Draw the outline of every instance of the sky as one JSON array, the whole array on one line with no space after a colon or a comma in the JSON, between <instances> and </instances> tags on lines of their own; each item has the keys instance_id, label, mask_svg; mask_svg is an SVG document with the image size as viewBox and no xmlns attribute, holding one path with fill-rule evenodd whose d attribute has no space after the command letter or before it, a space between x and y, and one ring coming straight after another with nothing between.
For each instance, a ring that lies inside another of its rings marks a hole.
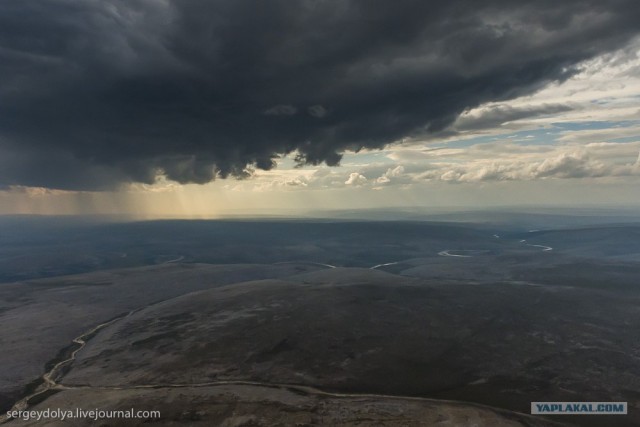
<instances>
[{"instance_id":1,"label":"sky","mask_svg":"<svg viewBox=\"0 0 640 427\"><path fill-rule=\"evenodd\" d=\"M225 0L25 0L0 3L0 214L121 214L142 217L208 217L278 213L296 214L335 209L430 207L489 208L497 206L640 206L640 3L634 0L500 1L405 1L305 0L296 2Z\"/></svg>"}]
</instances>

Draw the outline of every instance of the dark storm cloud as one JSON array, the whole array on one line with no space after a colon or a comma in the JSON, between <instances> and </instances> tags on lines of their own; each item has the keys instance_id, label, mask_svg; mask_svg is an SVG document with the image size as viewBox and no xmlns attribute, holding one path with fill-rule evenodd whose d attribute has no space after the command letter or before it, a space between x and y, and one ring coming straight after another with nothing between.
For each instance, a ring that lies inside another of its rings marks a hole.
<instances>
[{"instance_id":1,"label":"dark storm cloud","mask_svg":"<svg viewBox=\"0 0 640 427\"><path fill-rule=\"evenodd\" d=\"M536 90L548 82L567 78L578 61L621 46L638 31L640 5L636 0L604 1L575 0L555 1L374 1L341 0L285 1L201 0L23 0L0 2L0 157L0 185L34 185L62 188L102 188L128 181L152 182L160 171L175 181L204 183L218 176L243 176L252 168L270 169L277 155L298 150L300 162L337 164L344 149L377 148L404 137L442 130L464 110L484 102L506 99Z\"/></svg>"}]
</instances>

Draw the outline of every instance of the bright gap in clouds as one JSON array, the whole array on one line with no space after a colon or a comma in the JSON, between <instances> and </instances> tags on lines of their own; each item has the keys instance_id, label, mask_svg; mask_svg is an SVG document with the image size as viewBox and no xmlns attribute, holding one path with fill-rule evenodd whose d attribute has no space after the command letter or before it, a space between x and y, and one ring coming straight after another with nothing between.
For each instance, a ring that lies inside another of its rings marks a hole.
<instances>
[{"instance_id":1,"label":"bright gap in clouds","mask_svg":"<svg viewBox=\"0 0 640 427\"><path fill-rule=\"evenodd\" d=\"M297 167L293 155L280 159L275 170L255 172L253 177L243 180L220 180L202 185L181 185L164 179L152 185L130 184L118 191L98 192L60 191L26 187L11 187L0 192L0 213L69 214L123 214L146 218L159 217L214 217L241 212L245 215L274 213L295 214L326 209L345 209L418 206L482 206L529 204L638 206L640 175L640 40L636 40L624 49L585 62L580 73L562 83L549 85L535 94L504 102L486 104L463 113L453 125L437 134L400 142L381 151L367 151L346 154L340 167L314 166Z\"/></svg>"}]
</instances>

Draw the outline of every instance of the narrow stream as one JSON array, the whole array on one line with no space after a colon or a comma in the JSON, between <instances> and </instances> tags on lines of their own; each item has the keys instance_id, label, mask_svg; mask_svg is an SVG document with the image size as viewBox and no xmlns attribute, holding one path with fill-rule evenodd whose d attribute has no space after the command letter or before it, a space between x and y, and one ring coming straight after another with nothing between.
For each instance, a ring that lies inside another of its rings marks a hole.
<instances>
[{"instance_id":1,"label":"narrow stream","mask_svg":"<svg viewBox=\"0 0 640 427\"><path fill-rule=\"evenodd\" d=\"M124 315L120 316L98 325L88 331L73 339L72 343L78 346L70 353L69 357L57 363L48 371L41 375L42 383L35 392L26 396L13 405L10 411L25 411L29 406L29 402L53 390L61 390L71 388L60 384L56 381L59 379L61 370L72 363L76 358L78 352L84 348L89 339L103 329L131 315L140 309L136 309L131 311ZM4 414L0 419L0 424L9 421Z\"/></svg>"}]
</instances>

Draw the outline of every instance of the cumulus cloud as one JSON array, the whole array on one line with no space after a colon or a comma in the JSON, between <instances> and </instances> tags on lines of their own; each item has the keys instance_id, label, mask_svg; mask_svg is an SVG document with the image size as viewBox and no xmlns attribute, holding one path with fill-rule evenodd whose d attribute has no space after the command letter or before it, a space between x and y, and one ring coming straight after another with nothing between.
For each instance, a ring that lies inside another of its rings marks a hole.
<instances>
[{"instance_id":1,"label":"cumulus cloud","mask_svg":"<svg viewBox=\"0 0 640 427\"><path fill-rule=\"evenodd\" d=\"M345 185L360 186L366 184L368 180L365 176L359 173L355 172L349 174L349 178L345 181Z\"/></svg>"},{"instance_id":2,"label":"cumulus cloud","mask_svg":"<svg viewBox=\"0 0 640 427\"><path fill-rule=\"evenodd\" d=\"M554 81L562 81L577 71L576 63L622 46L638 32L640 6L636 0L609 2L590 0L551 1L497 0L474 2L470 0L378 2L343 0L281 2L277 0L254 2L225 0L161 1L135 0L70 1L44 0L0 2L0 157L17 156L28 160L0 171L0 185L26 185L72 189L101 189L127 182L153 183L159 176L182 183L205 183L217 177L246 176L253 170L272 170L279 155L296 152L299 163L338 165L345 150L377 149L404 138L440 131L453 123L459 114L490 101L499 102L533 92ZM508 118L533 112L493 111ZM486 116L477 120L505 120Z\"/></svg>"},{"instance_id":3,"label":"cumulus cloud","mask_svg":"<svg viewBox=\"0 0 640 427\"><path fill-rule=\"evenodd\" d=\"M471 162L461 165L443 165L437 169L425 172L416 176L416 180L437 180L456 183L465 182L502 181L550 179L591 178L631 176L636 175L640 176L640 169L637 162L624 164L606 163L592 157L584 151L562 153L555 156L535 161L479 161Z\"/></svg>"},{"instance_id":4,"label":"cumulus cloud","mask_svg":"<svg viewBox=\"0 0 640 427\"><path fill-rule=\"evenodd\" d=\"M400 165L395 167L387 169L386 172L376 179L376 184L387 184L391 182L396 178L400 177L404 174L405 170L404 166Z\"/></svg>"},{"instance_id":5,"label":"cumulus cloud","mask_svg":"<svg viewBox=\"0 0 640 427\"><path fill-rule=\"evenodd\" d=\"M308 179L303 176L299 176L292 179L287 180L285 181L285 185L293 187L306 187L310 184L308 184Z\"/></svg>"}]
</instances>

